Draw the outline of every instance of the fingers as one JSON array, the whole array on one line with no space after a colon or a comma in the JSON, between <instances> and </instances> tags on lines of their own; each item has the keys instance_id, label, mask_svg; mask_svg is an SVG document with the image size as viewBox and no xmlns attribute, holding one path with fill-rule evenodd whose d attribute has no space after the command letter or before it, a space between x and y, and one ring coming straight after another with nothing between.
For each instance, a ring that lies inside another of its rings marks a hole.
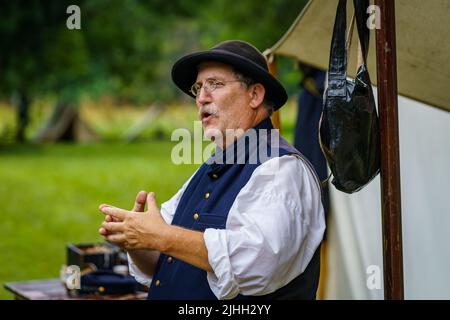
<instances>
[{"instance_id":1,"label":"fingers","mask_svg":"<svg viewBox=\"0 0 450 320\"><path fill-rule=\"evenodd\" d=\"M99 229L99 234L103 236L106 236L108 233L106 229L102 227Z\"/></svg>"},{"instance_id":2,"label":"fingers","mask_svg":"<svg viewBox=\"0 0 450 320\"><path fill-rule=\"evenodd\" d=\"M116 225L121 221L123 221L126 211L121 209L115 208L105 204L99 206L100 211L105 214L105 220L102 225L98 230L99 234L105 238L115 232L121 232L121 228L122 224L120 223L120 227Z\"/></svg>"},{"instance_id":3,"label":"fingers","mask_svg":"<svg viewBox=\"0 0 450 320\"><path fill-rule=\"evenodd\" d=\"M119 220L109 215L106 215L105 217L105 221L108 222L118 222Z\"/></svg>"},{"instance_id":4,"label":"fingers","mask_svg":"<svg viewBox=\"0 0 450 320\"><path fill-rule=\"evenodd\" d=\"M122 244L126 242L125 236L122 234L114 234L106 236L105 235L105 239L109 242L113 243L114 244Z\"/></svg>"},{"instance_id":5,"label":"fingers","mask_svg":"<svg viewBox=\"0 0 450 320\"><path fill-rule=\"evenodd\" d=\"M123 223L121 222L104 222L102 223L102 227L107 233L107 234L123 232L124 230Z\"/></svg>"},{"instance_id":6,"label":"fingers","mask_svg":"<svg viewBox=\"0 0 450 320\"><path fill-rule=\"evenodd\" d=\"M106 235L118 232L123 232L123 223L119 222L112 222L114 221L106 222L107 221L103 222L101 227L99 230L99 234L103 236L107 236Z\"/></svg>"},{"instance_id":7,"label":"fingers","mask_svg":"<svg viewBox=\"0 0 450 320\"><path fill-rule=\"evenodd\" d=\"M147 196L147 207L149 212L151 212L155 210L159 211L158 205L157 205L154 192L149 192Z\"/></svg>"},{"instance_id":8,"label":"fingers","mask_svg":"<svg viewBox=\"0 0 450 320\"><path fill-rule=\"evenodd\" d=\"M132 211L139 212L144 212L145 208L146 199L147 195L147 192L143 191L139 191L137 195L135 201Z\"/></svg>"},{"instance_id":9,"label":"fingers","mask_svg":"<svg viewBox=\"0 0 450 320\"><path fill-rule=\"evenodd\" d=\"M103 208L108 207L110 206L106 204L102 204L99 206L99 210L102 211Z\"/></svg>"},{"instance_id":10,"label":"fingers","mask_svg":"<svg viewBox=\"0 0 450 320\"><path fill-rule=\"evenodd\" d=\"M109 215L113 217L122 221L130 214L128 211L103 204L101 205L100 206L100 211L106 215Z\"/></svg>"},{"instance_id":11,"label":"fingers","mask_svg":"<svg viewBox=\"0 0 450 320\"><path fill-rule=\"evenodd\" d=\"M105 221L108 222L115 222L119 221L118 219L113 217L114 216L108 215L105 216ZM99 206L99 209L102 210L102 208L108 206L108 205L103 204Z\"/></svg>"}]
</instances>

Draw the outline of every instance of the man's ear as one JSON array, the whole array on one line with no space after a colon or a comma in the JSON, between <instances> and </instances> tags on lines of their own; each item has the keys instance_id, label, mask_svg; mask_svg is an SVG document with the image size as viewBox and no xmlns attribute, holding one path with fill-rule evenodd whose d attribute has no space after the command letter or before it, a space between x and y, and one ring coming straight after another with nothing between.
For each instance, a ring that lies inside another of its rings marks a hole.
<instances>
[{"instance_id":1,"label":"man's ear","mask_svg":"<svg viewBox=\"0 0 450 320\"><path fill-rule=\"evenodd\" d=\"M254 109L258 107L263 103L265 95L265 89L263 85L259 83L256 83L251 86L249 91L250 97L250 107Z\"/></svg>"}]
</instances>

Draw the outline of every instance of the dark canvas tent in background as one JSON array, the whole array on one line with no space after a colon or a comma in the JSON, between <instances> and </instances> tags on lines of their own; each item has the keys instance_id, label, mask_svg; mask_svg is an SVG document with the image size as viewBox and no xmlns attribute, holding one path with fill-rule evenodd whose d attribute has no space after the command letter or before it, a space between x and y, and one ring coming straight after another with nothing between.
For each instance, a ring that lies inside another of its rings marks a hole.
<instances>
[{"instance_id":1,"label":"dark canvas tent in background","mask_svg":"<svg viewBox=\"0 0 450 320\"><path fill-rule=\"evenodd\" d=\"M384 112L391 113L393 103L396 110L397 95L388 97L398 88L400 151L401 166L394 162L387 161L382 183L395 179L396 170L402 183L401 198L398 194L398 207L402 207L403 225L399 232L401 250L401 229L403 229L403 260L405 298L450 298L450 278L446 272L450 267L450 252L446 247L446 235L450 226L450 206L446 198L448 194L448 185L444 182L450 180L450 141L450 66L447 61L450 54L450 2L445 0L407 0L387 1L379 0L374 4L391 6L395 2L395 17L394 50L387 46L380 46L392 39L393 28L388 24L383 37L377 34L380 49L384 49L384 55L378 56L378 72L384 76L377 80L376 43L375 30L371 33L368 66L374 85L381 83L385 92L380 92ZM383 243L386 250L386 240L381 238L382 222L381 212L387 195L380 192L380 179L378 178L358 194L346 195L331 188L331 217L328 227L329 231L327 259L328 270L334 270L326 274L324 298L363 298L380 299L384 297L383 288L375 282L378 269L383 273L383 263L393 258L382 254ZM327 69L332 31L338 0L310 0L291 27L276 44L265 52L267 56L276 55L287 56L320 69ZM353 53L349 58L349 76L353 76L356 69L356 36L352 43ZM385 123L384 131L392 130L391 125L397 125L396 111L392 120ZM395 137L393 143L381 146L385 153L396 149ZM381 6L380 16L389 22L389 12ZM389 60L396 47L397 66ZM353 7L348 0L348 21L352 13ZM395 239L396 233L391 232L390 237ZM394 168L394 176L387 172ZM397 88L395 81L395 75L398 80Z\"/></svg>"}]
</instances>

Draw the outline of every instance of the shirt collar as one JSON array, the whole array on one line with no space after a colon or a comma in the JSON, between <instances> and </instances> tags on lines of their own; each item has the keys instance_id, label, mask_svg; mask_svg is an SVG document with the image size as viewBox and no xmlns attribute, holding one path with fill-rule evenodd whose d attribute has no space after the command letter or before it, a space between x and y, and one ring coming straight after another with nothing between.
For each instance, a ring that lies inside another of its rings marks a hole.
<instances>
[{"instance_id":1,"label":"shirt collar","mask_svg":"<svg viewBox=\"0 0 450 320\"><path fill-rule=\"evenodd\" d=\"M234 164L238 163L238 159L243 159L241 158L243 155L246 162L248 158L250 150L249 146L248 141L245 141L245 153L246 154L242 155L237 152L237 147L240 140L245 138L245 134L240 137L232 144L227 147L224 151L217 147L215 153L208 159L206 163L209 167L206 173L211 177L219 177L228 169ZM259 145L260 136L263 132L268 134L273 127L270 117L267 117L251 129L249 130L255 130L258 141L257 140L257 145ZM261 131L261 129L266 129L265 131ZM220 159L222 161L217 161Z\"/></svg>"}]
</instances>

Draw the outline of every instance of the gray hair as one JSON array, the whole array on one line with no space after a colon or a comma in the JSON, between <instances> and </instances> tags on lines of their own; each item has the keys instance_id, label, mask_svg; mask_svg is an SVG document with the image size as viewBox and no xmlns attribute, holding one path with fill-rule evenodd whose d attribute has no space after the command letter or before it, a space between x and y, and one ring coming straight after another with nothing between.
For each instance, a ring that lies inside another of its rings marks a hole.
<instances>
[{"instance_id":1,"label":"gray hair","mask_svg":"<svg viewBox=\"0 0 450 320\"><path fill-rule=\"evenodd\" d=\"M242 83L246 86L247 90L251 85L259 83L252 78L247 76L246 76L240 72L234 69L233 68L233 72L236 78L236 80L242 81ZM269 116L273 115L275 105L274 104L274 103L269 100L265 97L264 96L263 105L263 106L266 110Z\"/></svg>"}]
</instances>

